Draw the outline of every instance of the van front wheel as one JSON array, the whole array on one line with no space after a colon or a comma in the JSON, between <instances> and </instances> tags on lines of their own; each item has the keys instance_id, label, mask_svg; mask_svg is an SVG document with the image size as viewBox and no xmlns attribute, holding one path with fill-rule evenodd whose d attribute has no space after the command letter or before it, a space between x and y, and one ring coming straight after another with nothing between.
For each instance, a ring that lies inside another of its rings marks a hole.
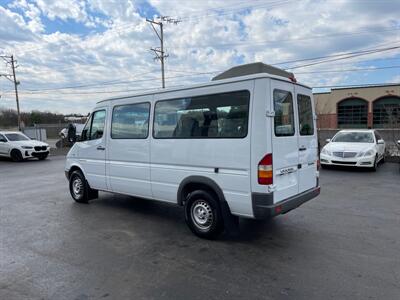
<instances>
[{"instance_id":1,"label":"van front wheel","mask_svg":"<svg viewBox=\"0 0 400 300\"><path fill-rule=\"evenodd\" d=\"M88 203L89 198L88 195L88 186L86 182L86 180L84 176L80 171L77 170L73 172L72 173L69 179L69 185L70 193L72 197L76 202L81 203Z\"/></svg>"},{"instance_id":2,"label":"van front wheel","mask_svg":"<svg viewBox=\"0 0 400 300\"><path fill-rule=\"evenodd\" d=\"M197 190L189 194L185 204L185 216L186 222L193 233L202 238L211 239L215 238L222 232L224 227L222 217L221 210L217 199L211 194L205 191L201 190Z\"/></svg>"}]
</instances>

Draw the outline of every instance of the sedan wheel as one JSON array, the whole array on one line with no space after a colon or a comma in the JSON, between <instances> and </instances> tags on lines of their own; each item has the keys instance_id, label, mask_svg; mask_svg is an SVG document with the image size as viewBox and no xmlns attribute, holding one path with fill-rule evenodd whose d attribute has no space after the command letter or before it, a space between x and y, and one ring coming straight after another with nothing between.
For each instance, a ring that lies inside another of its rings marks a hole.
<instances>
[{"instance_id":1,"label":"sedan wheel","mask_svg":"<svg viewBox=\"0 0 400 300\"><path fill-rule=\"evenodd\" d=\"M23 159L23 157L20 151L16 149L15 149L11 151L11 159L15 162L21 162Z\"/></svg>"}]
</instances>

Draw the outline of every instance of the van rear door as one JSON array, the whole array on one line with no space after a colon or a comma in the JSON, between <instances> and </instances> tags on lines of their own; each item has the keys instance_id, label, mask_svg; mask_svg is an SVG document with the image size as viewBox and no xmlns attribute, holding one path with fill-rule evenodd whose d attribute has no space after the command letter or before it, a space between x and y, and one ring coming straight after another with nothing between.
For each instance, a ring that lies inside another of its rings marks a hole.
<instances>
[{"instance_id":1,"label":"van rear door","mask_svg":"<svg viewBox=\"0 0 400 300\"><path fill-rule=\"evenodd\" d=\"M298 194L298 169L299 157L298 136L296 127L296 107L294 99L294 85L287 82L275 80L271 80L272 105L274 112L272 131L273 167L274 201L275 203Z\"/></svg>"},{"instance_id":2,"label":"van rear door","mask_svg":"<svg viewBox=\"0 0 400 300\"><path fill-rule=\"evenodd\" d=\"M298 124L299 156L299 193L309 190L317 185L317 160L316 162L318 149L317 140L317 135L315 123L315 114L311 90L296 84L295 90L298 114Z\"/></svg>"}]
</instances>

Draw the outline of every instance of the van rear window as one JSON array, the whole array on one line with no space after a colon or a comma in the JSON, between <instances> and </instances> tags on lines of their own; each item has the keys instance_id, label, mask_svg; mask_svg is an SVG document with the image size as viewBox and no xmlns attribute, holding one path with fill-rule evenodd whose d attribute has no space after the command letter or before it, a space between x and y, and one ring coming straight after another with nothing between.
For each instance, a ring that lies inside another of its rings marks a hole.
<instances>
[{"instance_id":1,"label":"van rear window","mask_svg":"<svg viewBox=\"0 0 400 300\"><path fill-rule=\"evenodd\" d=\"M300 131L300 135L314 135L314 131L313 116L312 104L310 96L299 94L297 96L298 107L299 121Z\"/></svg>"},{"instance_id":2,"label":"van rear window","mask_svg":"<svg viewBox=\"0 0 400 300\"><path fill-rule=\"evenodd\" d=\"M156 103L155 110L153 134L155 138L243 138L247 135L248 129L249 105L250 94L247 90L234 92L217 94L169 100L163 100Z\"/></svg>"},{"instance_id":3,"label":"van rear window","mask_svg":"<svg viewBox=\"0 0 400 300\"><path fill-rule=\"evenodd\" d=\"M274 126L275 136L279 137L284 136L293 136L295 132L294 122L293 101L292 95L290 92L276 89L273 93L274 109L275 113L274 122Z\"/></svg>"}]
</instances>

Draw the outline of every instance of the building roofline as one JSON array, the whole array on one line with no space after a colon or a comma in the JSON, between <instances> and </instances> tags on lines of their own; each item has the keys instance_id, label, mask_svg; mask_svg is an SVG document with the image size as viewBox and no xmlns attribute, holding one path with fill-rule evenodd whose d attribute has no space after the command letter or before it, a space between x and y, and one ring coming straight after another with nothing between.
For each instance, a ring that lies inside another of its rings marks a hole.
<instances>
[{"instance_id":1,"label":"building roofline","mask_svg":"<svg viewBox=\"0 0 400 300\"><path fill-rule=\"evenodd\" d=\"M328 94L332 92L333 91L337 90L356 89L372 88L381 87L386 87L399 86L400 88L400 83L390 83L386 84L375 84L357 85L352 86L340 87L334 88L334 87L330 89L330 92L321 92L313 93L314 95L319 94Z\"/></svg>"}]
</instances>

